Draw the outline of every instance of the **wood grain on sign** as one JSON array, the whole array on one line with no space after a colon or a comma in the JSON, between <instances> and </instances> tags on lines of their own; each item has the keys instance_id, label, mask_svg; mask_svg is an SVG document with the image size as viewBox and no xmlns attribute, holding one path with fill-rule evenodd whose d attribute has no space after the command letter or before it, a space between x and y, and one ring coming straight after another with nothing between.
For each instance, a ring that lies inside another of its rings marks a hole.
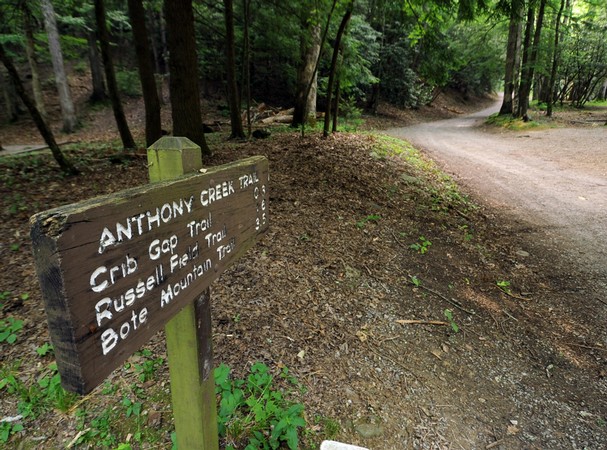
<instances>
[{"instance_id":1,"label":"wood grain on sign","mask_svg":"<svg viewBox=\"0 0 607 450\"><path fill-rule=\"evenodd\" d=\"M49 327L63 384L66 389L83 394L89 392L143 344L183 307L197 298L231 263L245 252L268 227L268 161L262 157L254 157L211 169L205 173L167 182L156 183L40 213L31 218L34 256L45 303Z\"/></svg>"}]
</instances>

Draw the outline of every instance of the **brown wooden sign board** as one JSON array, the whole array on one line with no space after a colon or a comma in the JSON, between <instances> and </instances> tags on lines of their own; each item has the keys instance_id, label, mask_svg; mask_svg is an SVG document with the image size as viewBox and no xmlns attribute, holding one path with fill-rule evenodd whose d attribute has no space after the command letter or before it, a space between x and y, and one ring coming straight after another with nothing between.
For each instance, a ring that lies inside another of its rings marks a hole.
<instances>
[{"instance_id":1,"label":"brown wooden sign board","mask_svg":"<svg viewBox=\"0 0 607 450\"><path fill-rule=\"evenodd\" d=\"M49 327L64 388L82 394L88 393L146 342L186 305L193 300L235 260L247 250L268 227L268 161L262 157L254 157L210 169L204 173L173 181L151 184L47 211L33 216L31 234L37 270L43 294Z\"/></svg>"}]
</instances>

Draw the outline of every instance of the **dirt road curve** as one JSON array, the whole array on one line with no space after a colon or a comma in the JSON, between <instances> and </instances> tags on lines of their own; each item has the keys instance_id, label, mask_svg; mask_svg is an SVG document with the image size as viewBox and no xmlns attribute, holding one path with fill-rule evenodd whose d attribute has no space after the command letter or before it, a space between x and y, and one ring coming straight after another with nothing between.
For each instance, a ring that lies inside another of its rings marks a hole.
<instances>
[{"instance_id":1,"label":"dirt road curve","mask_svg":"<svg viewBox=\"0 0 607 450\"><path fill-rule=\"evenodd\" d=\"M424 150L462 184L475 194L476 199L505 212L513 218L529 224L537 238L554 248L559 248L566 259L586 270L599 292L607 293L607 130L604 126L589 128L560 128L519 132L496 132L482 127L483 120L498 110L499 104L469 116L388 130L388 134L405 139Z\"/></svg>"}]
</instances>

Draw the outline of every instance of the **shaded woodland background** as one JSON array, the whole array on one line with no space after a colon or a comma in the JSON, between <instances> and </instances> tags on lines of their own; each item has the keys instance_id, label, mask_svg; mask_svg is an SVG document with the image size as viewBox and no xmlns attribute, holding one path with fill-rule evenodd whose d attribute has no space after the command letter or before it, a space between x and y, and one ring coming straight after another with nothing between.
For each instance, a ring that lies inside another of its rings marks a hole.
<instances>
[{"instance_id":1,"label":"shaded woodland background","mask_svg":"<svg viewBox=\"0 0 607 450\"><path fill-rule=\"evenodd\" d=\"M583 107L588 101L605 98L607 83L607 8L604 0L457 1L439 0L432 2L387 0L223 1L113 1L55 1L1 0L0 5L1 82L0 121L13 122L31 114L48 143L54 141L44 120L61 112L64 133L78 127L82 106L74 107L73 79L85 77L90 105L111 105L125 150L136 147L121 105L121 98L143 95L146 107L146 142L148 146L161 136L160 107L170 101L174 134L188 136L210 154L201 125L200 99L217 100L232 126L231 136L242 138L251 133L252 108L261 103L293 109L292 126L316 120L316 110L324 112L324 136L337 128L336 116L354 119L364 110L376 113L381 102L412 109L429 104L447 87L475 95L503 89L505 94L501 114L526 118L530 100L540 102L550 116L556 103ZM49 145L59 159L60 150ZM60 162L70 172L66 161Z\"/></svg>"}]
</instances>

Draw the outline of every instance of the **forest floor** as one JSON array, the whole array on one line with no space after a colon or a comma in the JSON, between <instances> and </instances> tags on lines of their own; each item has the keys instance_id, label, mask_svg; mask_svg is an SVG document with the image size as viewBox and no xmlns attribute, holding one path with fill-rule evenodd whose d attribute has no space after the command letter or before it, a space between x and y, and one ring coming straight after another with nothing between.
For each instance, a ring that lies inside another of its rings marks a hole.
<instances>
[{"instance_id":1,"label":"forest floor","mask_svg":"<svg viewBox=\"0 0 607 450\"><path fill-rule=\"evenodd\" d=\"M604 329L596 330L588 319L606 299L592 299L578 282L586 275L564 262L559 249L540 239L531 246L523 228L502 209L485 205L482 198L469 197L426 156L399 142L372 134L339 133L324 140L316 133L275 132L270 138L242 143L226 142L223 134L207 135L215 153L207 165L216 165L258 154L268 156L271 174L270 231L212 286L213 341L216 364L225 363L241 378L255 361L264 362L276 376L285 366L307 391L292 396L305 405L308 430L303 439L309 449L326 437L374 449L595 449L607 448L607 342ZM24 320L14 343L0 342L0 418L15 417L27 401L32 413L23 418L4 422L0 431L11 432L6 448L115 448L124 441L136 448L169 448L172 426L163 332L91 394L80 399L62 397L49 389L53 357L43 346L50 340L30 249L29 216L41 210L147 183L147 168L143 158L116 164L108 157L118 147L110 110L91 111L75 135L58 137L58 141L74 141L68 153L84 174L64 179L46 152L0 158L1 197L0 252L4 258L0 279L0 324ZM384 128L456 116L481 108L489 103L442 97L433 108L402 112L388 107L366 122L367 128ZM0 128L3 144L34 144L41 141L30 123L24 122ZM143 118L139 101L125 107L136 136L141 139ZM561 124L584 126L586 111L562 113Z\"/></svg>"}]
</instances>

